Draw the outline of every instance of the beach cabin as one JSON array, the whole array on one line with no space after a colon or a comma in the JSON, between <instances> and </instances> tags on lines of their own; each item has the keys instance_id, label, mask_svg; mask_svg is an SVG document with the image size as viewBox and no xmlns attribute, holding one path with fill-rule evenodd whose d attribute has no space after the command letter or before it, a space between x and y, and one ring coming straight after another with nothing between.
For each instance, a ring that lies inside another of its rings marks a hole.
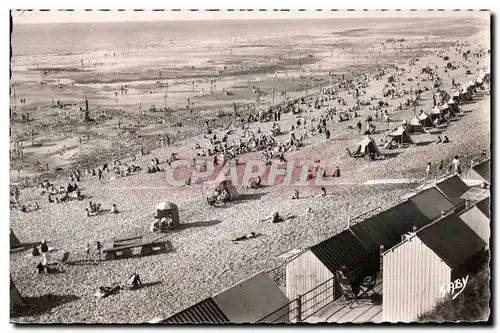
<instances>
[{"instance_id":1,"label":"beach cabin","mask_svg":"<svg viewBox=\"0 0 500 333\"><path fill-rule=\"evenodd\" d=\"M416 194L408 199L410 201L430 220L437 218L445 212L451 211L454 207L453 203L448 200L438 189L432 187Z\"/></svg>"},{"instance_id":2,"label":"beach cabin","mask_svg":"<svg viewBox=\"0 0 500 333\"><path fill-rule=\"evenodd\" d=\"M286 288L288 299L296 299L300 294L302 304L307 304L306 310L302 312L302 317L305 318L312 315L335 299L339 298L342 294L335 282L334 276L336 271L340 269L344 265L353 270L354 274L361 279L369 275L373 272L377 272L380 266L380 253L371 256L370 254L351 231L347 229L336 235L322 242L307 249L303 252L295 257L286 264Z\"/></svg>"},{"instance_id":3,"label":"beach cabin","mask_svg":"<svg viewBox=\"0 0 500 333\"><path fill-rule=\"evenodd\" d=\"M460 177L462 180L470 186L475 186L480 185L485 182L488 184L491 184L491 160L483 161L483 162L473 166L461 174Z\"/></svg>"},{"instance_id":4,"label":"beach cabin","mask_svg":"<svg viewBox=\"0 0 500 333\"><path fill-rule=\"evenodd\" d=\"M283 292L273 281L266 272L260 272L218 293L199 302L192 306L173 315L166 319L156 319L150 322L158 323L183 324L192 323L197 324L252 323L261 322L284 323L289 322L289 300Z\"/></svg>"},{"instance_id":5,"label":"beach cabin","mask_svg":"<svg viewBox=\"0 0 500 333\"><path fill-rule=\"evenodd\" d=\"M289 322L289 306L290 301L284 293L266 272L260 272L220 292L212 297L213 301L229 320L231 323L254 323L258 322L279 323L284 323Z\"/></svg>"},{"instance_id":6,"label":"beach cabin","mask_svg":"<svg viewBox=\"0 0 500 333\"><path fill-rule=\"evenodd\" d=\"M465 203L465 199L461 198L462 195L469 191L469 187L461 180L459 176L455 175L448 178L436 184L435 186L439 191L441 193L455 206L460 205Z\"/></svg>"},{"instance_id":7,"label":"beach cabin","mask_svg":"<svg viewBox=\"0 0 500 333\"><path fill-rule=\"evenodd\" d=\"M490 222L491 224L490 209L490 198L488 197L466 208L459 216L487 245L487 249L489 247L491 233Z\"/></svg>"},{"instance_id":8,"label":"beach cabin","mask_svg":"<svg viewBox=\"0 0 500 333\"><path fill-rule=\"evenodd\" d=\"M209 297L165 319L162 319L150 321L150 323L167 324L222 324L231 322L224 314L211 297Z\"/></svg>"},{"instance_id":9,"label":"beach cabin","mask_svg":"<svg viewBox=\"0 0 500 333\"><path fill-rule=\"evenodd\" d=\"M401 241L403 235L416 229L424 226L431 221L410 201L405 201L397 205L379 213L365 220L348 227L357 238L370 255L380 255L380 247L382 246L386 249L396 245Z\"/></svg>"},{"instance_id":10,"label":"beach cabin","mask_svg":"<svg viewBox=\"0 0 500 333\"><path fill-rule=\"evenodd\" d=\"M431 310L444 295L446 286L452 281L465 278L470 274L476 273L484 263L486 243L456 215L451 214L415 232L408 235L407 239L389 250L383 253L383 320L391 322L411 322L417 320L419 315Z\"/></svg>"}]
</instances>

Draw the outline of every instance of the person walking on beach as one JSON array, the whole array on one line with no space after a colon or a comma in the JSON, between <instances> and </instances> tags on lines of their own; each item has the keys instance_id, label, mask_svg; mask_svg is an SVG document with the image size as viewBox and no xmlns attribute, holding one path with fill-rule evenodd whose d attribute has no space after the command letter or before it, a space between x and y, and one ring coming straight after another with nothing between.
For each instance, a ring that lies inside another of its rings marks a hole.
<instances>
[{"instance_id":1,"label":"person walking on beach","mask_svg":"<svg viewBox=\"0 0 500 333\"><path fill-rule=\"evenodd\" d=\"M440 161L440 163L438 169L440 175L442 175L444 171L444 161Z\"/></svg>"},{"instance_id":2,"label":"person walking on beach","mask_svg":"<svg viewBox=\"0 0 500 333\"><path fill-rule=\"evenodd\" d=\"M85 251L86 256L86 260L89 260L90 258L90 245L91 244L87 243Z\"/></svg>"},{"instance_id":3,"label":"person walking on beach","mask_svg":"<svg viewBox=\"0 0 500 333\"><path fill-rule=\"evenodd\" d=\"M459 156L456 155L452 161L453 171L454 172L456 172L459 176L461 173L461 163L459 159Z\"/></svg>"},{"instance_id":4,"label":"person walking on beach","mask_svg":"<svg viewBox=\"0 0 500 333\"><path fill-rule=\"evenodd\" d=\"M100 242L98 241L96 242L97 256L98 260L101 260L102 250L102 246Z\"/></svg>"},{"instance_id":5,"label":"person walking on beach","mask_svg":"<svg viewBox=\"0 0 500 333\"><path fill-rule=\"evenodd\" d=\"M49 261L49 254L48 256L49 250L45 240L42 240L40 247L40 252L42 256L42 262L43 266L47 266L47 265Z\"/></svg>"},{"instance_id":6,"label":"person walking on beach","mask_svg":"<svg viewBox=\"0 0 500 333\"><path fill-rule=\"evenodd\" d=\"M102 179L103 174L101 169L99 167L98 172L98 176L100 182Z\"/></svg>"},{"instance_id":7,"label":"person walking on beach","mask_svg":"<svg viewBox=\"0 0 500 333\"><path fill-rule=\"evenodd\" d=\"M427 165L425 172L425 183L427 183L427 180L430 179L431 171L431 162L428 162Z\"/></svg>"},{"instance_id":8,"label":"person walking on beach","mask_svg":"<svg viewBox=\"0 0 500 333\"><path fill-rule=\"evenodd\" d=\"M362 127L362 125L360 121L358 121L356 125L357 129L358 127L358 131L360 134Z\"/></svg>"}]
</instances>

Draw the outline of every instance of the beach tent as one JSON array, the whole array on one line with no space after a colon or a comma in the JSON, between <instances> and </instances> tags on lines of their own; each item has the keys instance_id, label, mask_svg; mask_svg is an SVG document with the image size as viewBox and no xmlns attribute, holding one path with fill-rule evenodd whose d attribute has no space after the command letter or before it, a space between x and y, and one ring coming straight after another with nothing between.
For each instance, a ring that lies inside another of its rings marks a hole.
<instances>
[{"instance_id":1,"label":"beach tent","mask_svg":"<svg viewBox=\"0 0 500 333\"><path fill-rule=\"evenodd\" d=\"M11 228L10 231L10 247L11 249L21 246L19 245L23 245L21 243Z\"/></svg>"},{"instance_id":2,"label":"beach tent","mask_svg":"<svg viewBox=\"0 0 500 333\"><path fill-rule=\"evenodd\" d=\"M449 108L448 112L453 115L457 115L456 114L461 112L460 108L459 108L457 103L452 99L450 99L450 100L447 104Z\"/></svg>"},{"instance_id":3,"label":"beach tent","mask_svg":"<svg viewBox=\"0 0 500 333\"><path fill-rule=\"evenodd\" d=\"M215 182L215 186L214 189L219 189L221 192L223 189L227 189L229 192L230 196L230 200L234 200L240 197L240 195L230 180L221 180L223 181Z\"/></svg>"},{"instance_id":4,"label":"beach tent","mask_svg":"<svg viewBox=\"0 0 500 333\"><path fill-rule=\"evenodd\" d=\"M422 115L417 116L417 117L420 121L421 126L425 128L428 127L436 127L436 126L429 116L425 113L420 114Z\"/></svg>"},{"instance_id":5,"label":"beach tent","mask_svg":"<svg viewBox=\"0 0 500 333\"><path fill-rule=\"evenodd\" d=\"M220 171L215 179L212 181L207 182L207 184L211 185L215 189L222 191L223 189L227 189L229 192L230 196L230 200L233 200L239 198L240 196L234 185L232 180L226 178L226 175L230 173L229 168L230 167L226 167L225 169ZM235 180L238 181L238 179Z\"/></svg>"},{"instance_id":6,"label":"beach tent","mask_svg":"<svg viewBox=\"0 0 500 333\"><path fill-rule=\"evenodd\" d=\"M436 106L435 108L434 106L428 114L429 117L432 121L438 118L441 118L442 116L442 112L439 107Z\"/></svg>"},{"instance_id":7,"label":"beach tent","mask_svg":"<svg viewBox=\"0 0 500 333\"><path fill-rule=\"evenodd\" d=\"M403 143L414 144L414 142L411 137L406 130L402 127L398 127L397 129L387 135L393 138L392 139L392 140L398 143Z\"/></svg>"},{"instance_id":8,"label":"beach tent","mask_svg":"<svg viewBox=\"0 0 500 333\"><path fill-rule=\"evenodd\" d=\"M156 205L156 218L161 219L170 215L170 216L172 220L172 225L174 228L178 226L179 226L180 222L178 206L173 203L167 201L163 201Z\"/></svg>"},{"instance_id":9,"label":"beach tent","mask_svg":"<svg viewBox=\"0 0 500 333\"><path fill-rule=\"evenodd\" d=\"M12 277L10 277L10 310L12 311L14 307L23 306L24 302L20 293L14 283L12 279Z\"/></svg>"},{"instance_id":10,"label":"beach tent","mask_svg":"<svg viewBox=\"0 0 500 333\"><path fill-rule=\"evenodd\" d=\"M423 131L423 127L420 120L417 116L414 116L409 122L407 126L407 131L410 133L421 132Z\"/></svg>"},{"instance_id":11,"label":"beach tent","mask_svg":"<svg viewBox=\"0 0 500 333\"><path fill-rule=\"evenodd\" d=\"M354 155L360 155L364 156L369 154L374 153L377 155L382 155L379 150L375 142L371 137L367 135L364 139L360 141Z\"/></svg>"}]
</instances>

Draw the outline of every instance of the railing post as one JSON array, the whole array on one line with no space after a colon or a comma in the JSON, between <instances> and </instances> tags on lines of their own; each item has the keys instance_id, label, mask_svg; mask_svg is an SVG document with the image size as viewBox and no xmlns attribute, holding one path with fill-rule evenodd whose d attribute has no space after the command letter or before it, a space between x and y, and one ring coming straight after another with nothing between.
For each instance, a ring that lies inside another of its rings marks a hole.
<instances>
[{"instance_id":1,"label":"railing post","mask_svg":"<svg viewBox=\"0 0 500 333\"><path fill-rule=\"evenodd\" d=\"M298 322L301 322L302 320L302 295L299 294L296 300L297 300L297 309L298 313L297 314L297 318Z\"/></svg>"}]
</instances>

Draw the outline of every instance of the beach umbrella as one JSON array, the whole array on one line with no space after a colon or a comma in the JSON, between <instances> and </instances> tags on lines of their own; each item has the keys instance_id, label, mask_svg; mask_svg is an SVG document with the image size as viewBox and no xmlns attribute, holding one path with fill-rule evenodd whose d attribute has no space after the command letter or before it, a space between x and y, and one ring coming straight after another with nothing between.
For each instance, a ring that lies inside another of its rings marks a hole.
<instances>
[{"instance_id":1,"label":"beach umbrella","mask_svg":"<svg viewBox=\"0 0 500 333\"><path fill-rule=\"evenodd\" d=\"M175 206L175 205L169 202L165 201L156 205L156 209L159 210L170 210L174 208Z\"/></svg>"}]
</instances>

